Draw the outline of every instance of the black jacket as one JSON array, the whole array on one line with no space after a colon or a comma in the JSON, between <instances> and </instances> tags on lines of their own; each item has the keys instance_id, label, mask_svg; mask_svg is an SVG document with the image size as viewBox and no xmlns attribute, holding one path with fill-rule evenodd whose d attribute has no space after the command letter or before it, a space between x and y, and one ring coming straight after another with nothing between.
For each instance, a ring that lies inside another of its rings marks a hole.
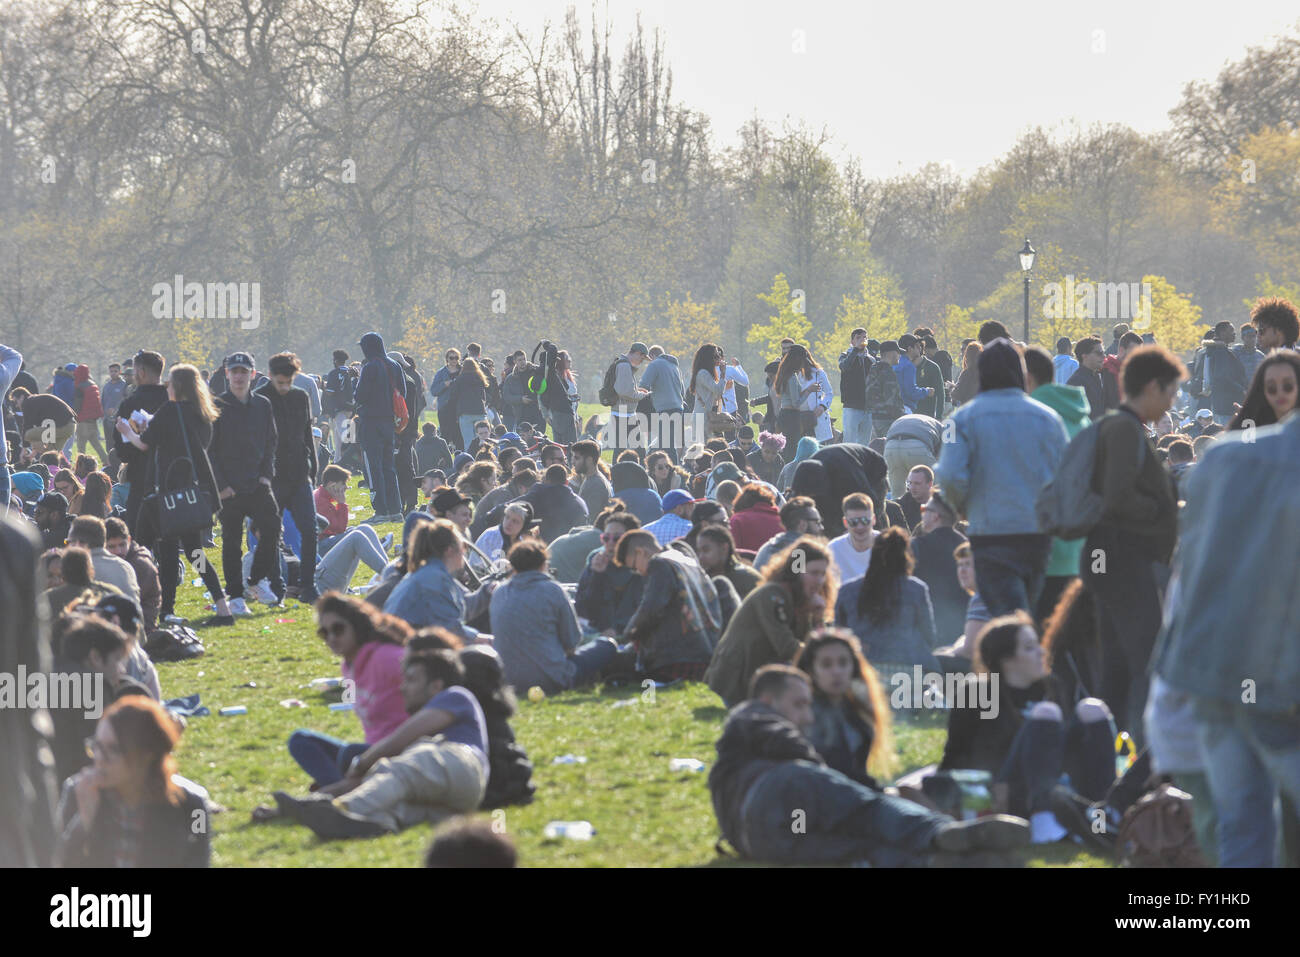
<instances>
[{"instance_id":1,"label":"black jacket","mask_svg":"<svg viewBox=\"0 0 1300 957\"><path fill-rule=\"evenodd\" d=\"M214 424L209 454L218 489L232 488L236 493L254 492L261 478L272 480L275 476L275 458L279 439L270 401L255 392L250 393L248 402L240 402L230 391L215 397L220 416Z\"/></svg>"},{"instance_id":2,"label":"black jacket","mask_svg":"<svg viewBox=\"0 0 1300 957\"><path fill-rule=\"evenodd\" d=\"M747 701L734 708L729 714L716 747L718 758L707 778L715 813L721 830L734 847L740 848L741 808L750 789L765 772L790 761L805 760L822 766L825 762L801 731L775 710L757 701Z\"/></svg>"},{"instance_id":3,"label":"black jacket","mask_svg":"<svg viewBox=\"0 0 1300 957\"><path fill-rule=\"evenodd\" d=\"M153 457L151 452L146 452L123 440L120 434L114 429L112 436L113 446L120 460L127 465L127 482L151 486L153 481L152 468ZM142 410L153 416L168 400L167 386L159 384L138 386L119 406L118 419L128 419L133 412Z\"/></svg>"},{"instance_id":4,"label":"black jacket","mask_svg":"<svg viewBox=\"0 0 1300 957\"><path fill-rule=\"evenodd\" d=\"M452 466L452 452L445 439L436 435L422 435L414 444L414 449L417 461L417 471L420 476L433 469L440 468L449 473Z\"/></svg>"},{"instance_id":5,"label":"black jacket","mask_svg":"<svg viewBox=\"0 0 1300 957\"><path fill-rule=\"evenodd\" d=\"M164 490L182 487L194 478L209 497L209 503L214 511L219 507L219 488L206 451L212 439L214 426L201 418L192 403L185 401L178 403L167 403L155 413L153 419L141 438L149 447L148 458L152 464L156 457L158 486ZM186 438L188 440L189 457L195 470L192 474L183 464L173 471L172 464L187 457ZM153 466L149 468L150 480L146 490L153 491ZM180 430L183 418L185 433Z\"/></svg>"},{"instance_id":6,"label":"black jacket","mask_svg":"<svg viewBox=\"0 0 1300 957\"><path fill-rule=\"evenodd\" d=\"M1106 405L1101 372L1092 372L1081 365L1078 369L1071 375L1066 384L1083 388L1090 405L1090 416L1093 421L1100 419L1106 412Z\"/></svg>"},{"instance_id":7,"label":"black jacket","mask_svg":"<svg viewBox=\"0 0 1300 957\"><path fill-rule=\"evenodd\" d=\"M277 437L274 471L276 482L286 487L314 479L317 472L317 460L309 398L305 390L295 387L282 397L273 384L269 382L255 393L265 397L271 405Z\"/></svg>"},{"instance_id":8,"label":"black jacket","mask_svg":"<svg viewBox=\"0 0 1300 957\"><path fill-rule=\"evenodd\" d=\"M354 404L354 393L356 385L356 376L347 364L333 368L324 378L324 387L322 391L322 411L328 415L352 409Z\"/></svg>"},{"instance_id":9,"label":"black jacket","mask_svg":"<svg viewBox=\"0 0 1300 957\"><path fill-rule=\"evenodd\" d=\"M850 349L843 352L839 357L840 381L840 394L844 408L865 410L866 404L865 394L867 377L873 361L868 351L864 349L860 355Z\"/></svg>"}]
</instances>

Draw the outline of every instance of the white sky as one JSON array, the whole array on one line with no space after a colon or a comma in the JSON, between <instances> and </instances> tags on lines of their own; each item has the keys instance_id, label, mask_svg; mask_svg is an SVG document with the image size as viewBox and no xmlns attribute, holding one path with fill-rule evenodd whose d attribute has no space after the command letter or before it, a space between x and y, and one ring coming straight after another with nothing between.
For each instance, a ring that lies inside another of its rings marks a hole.
<instances>
[{"instance_id":1,"label":"white sky","mask_svg":"<svg viewBox=\"0 0 1300 957\"><path fill-rule=\"evenodd\" d=\"M910 171L930 161L947 163L965 177L1005 153L1024 129L1039 124L1052 129L1064 123L1121 122L1145 133L1164 129L1186 81L1214 78L1225 63L1240 58L1248 46L1265 45L1300 22L1300 6L1293 0L1249 0L1232 4L1199 0L1091 0L1075 3L937 0L854 3L821 0L608 0L599 6L608 10L619 52L639 10L647 30L661 27L674 76L675 99L711 117L717 146L732 145L737 128L754 112L778 129L785 118L830 131L840 158L857 154L867 175L884 176ZM567 0L476 0L481 15L517 23L534 35L547 18L562 26ZM591 0L575 4L583 26L590 22ZM806 53L794 53L795 31L803 31ZM1095 36L1105 52L1093 52Z\"/></svg>"}]
</instances>

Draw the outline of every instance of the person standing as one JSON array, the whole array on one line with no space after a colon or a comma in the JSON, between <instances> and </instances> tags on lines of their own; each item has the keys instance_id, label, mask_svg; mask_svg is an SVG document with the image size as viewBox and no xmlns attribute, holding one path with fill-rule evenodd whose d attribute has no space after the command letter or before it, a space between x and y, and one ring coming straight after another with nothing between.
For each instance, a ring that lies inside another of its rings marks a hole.
<instances>
[{"instance_id":1,"label":"person standing","mask_svg":"<svg viewBox=\"0 0 1300 957\"><path fill-rule=\"evenodd\" d=\"M1088 403L1090 419L1095 422L1105 414L1106 408L1103 385L1100 371L1105 358L1100 337L1090 336L1081 339L1075 344L1074 351L1079 366L1066 382L1068 386L1083 388Z\"/></svg>"},{"instance_id":2,"label":"person standing","mask_svg":"<svg viewBox=\"0 0 1300 957\"><path fill-rule=\"evenodd\" d=\"M868 374L866 392L866 408L871 418L871 425L875 435L884 435L895 420L906 412L895 368L900 361L899 343L893 340L886 340L880 346L880 359L871 366Z\"/></svg>"},{"instance_id":3,"label":"person standing","mask_svg":"<svg viewBox=\"0 0 1300 957\"><path fill-rule=\"evenodd\" d=\"M662 352L651 359L641 377L640 387L648 391L654 417L651 432L658 440L658 446L668 454L673 464L679 463L682 449L677 446L682 441L685 400L684 394L691 386L684 390L678 357ZM650 352L660 347L652 346Z\"/></svg>"},{"instance_id":4,"label":"person standing","mask_svg":"<svg viewBox=\"0 0 1300 957\"><path fill-rule=\"evenodd\" d=\"M314 585L317 562L317 532L313 482L318 466L312 430L312 419L308 394L293 383L301 367L298 357L292 353L279 353L268 361L270 381L255 393L269 400L274 418L277 438L272 491L280 516L287 508L301 536L299 602L313 604L318 596ZM278 560L273 563L272 589L278 591L281 587Z\"/></svg>"},{"instance_id":5,"label":"person standing","mask_svg":"<svg viewBox=\"0 0 1300 957\"><path fill-rule=\"evenodd\" d=\"M1258 338L1258 330L1248 322L1241 325L1239 329L1241 343L1230 348L1242 364L1245 375L1246 382L1250 383L1260 362L1264 359L1264 353L1257 348Z\"/></svg>"},{"instance_id":6,"label":"person standing","mask_svg":"<svg viewBox=\"0 0 1300 957\"><path fill-rule=\"evenodd\" d=\"M850 348L841 353L838 363L840 371L840 392L843 409L842 433L844 441L869 445L872 438L872 417L866 403L866 388L868 377L873 361L867 349L867 331L861 327L851 331Z\"/></svg>"},{"instance_id":7,"label":"person standing","mask_svg":"<svg viewBox=\"0 0 1300 957\"><path fill-rule=\"evenodd\" d=\"M1103 660L1107 663L1099 694L1110 706L1121 729L1127 729L1139 743L1143 737L1141 719L1148 689L1147 668L1161 622L1161 591L1167 579L1178 531L1178 507L1172 479L1160 462L1146 430L1146 423L1160 419L1171 407L1180 382L1188 374L1180 361L1162 346L1144 346L1131 350L1122 369L1123 404L1099 422L1092 487L1102 498L1101 519L1087 536L1080 560L1080 577L1095 597Z\"/></svg>"},{"instance_id":8,"label":"person standing","mask_svg":"<svg viewBox=\"0 0 1300 957\"><path fill-rule=\"evenodd\" d=\"M1079 367L1079 362L1072 354L1073 346L1068 336L1061 336L1056 343L1056 355L1052 357L1054 369L1053 383L1060 385L1066 385L1071 377Z\"/></svg>"},{"instance_id":9,"label":"person standing","mask_svg":"<svg viewBox=\"0 0 1300 957\"><path fill-rule=\"evenodd\" d=\"M333 451L336 462L342 458L343 447L348 436L347 426L351 418L353 408L356 380L348 364L350 356L345 350L337 349L332 354L333 367L324 379L324 394L322 398L322 411L329 419L334 446Z\"/></svg>"},{"instance_id":10,"label":"person standing","mask_svg":"<svg viewBox=\"0 0 1300 957\"><path fill-rule=\"evenodd\" d=\"M118 410L127 393L127 383L122 377L120 364L112 362L109 366L109 378L101 388L101 403L103 410L103 434L106 447L111 448L116 432L116 419Z\"/></svg>"},{"instance_id":11,"label":"person standing","mask_svg":"<svg viewBox=\"0 0 1300 957\"><path fill-rule=\"evenodd\" d=\"M917 407L919 413L938 419L943 415L945 403L944 375L938 364L930 356L937 352L937 342L927 329L918 329L912 334L919 340L920 348L916 358L912 360L916 366L917 385L922 388L929 388L930 394L925 398L920 400Z\"/></svg>"},{"instance_id":12,"label":"person standing","mask_svg":"<svg viewBox=\"0 0 1300 957\"><path fill-rule=\"evenodd\" d=\"M1020 610L1032 611L1042 590L1051 541L1043 532L1034 508L1038 491L1054 477L1069 438L1060 416L1026 394L1024 361L1009 340L992 340L979 357L980 393L971 401L958 408L949 419L953 440L943 443L934 476L946 499L969 519L969 533L980 594L994 617Z\"/></svg>"},{"instance_id":13,"label":"person standing","mask_svg":"<svg viewBox=\"0 0 1300 957\"><path fill-rule=\"evenodd\" d=\"M128 421L137 411L151 417L168 402L168 387L160 383L166 360L156 352L140 350L132 361L136 386L127 397L123 399L117 410L117 422ZM144 453L125 438L120 425L116 427L113 443L119 458L127 466L126 479L130 489L127 499L125 519L133 537L141 538L142 529L138 521L141 503L153 486L154 465L153 456ZM144 541L145 546L152 546L154 542Z\"/></svg>"},{"instance_id":14,"label":"person standing","mask_svg":"<svg viewBox=\"0 0 1300 957\"><path fill-rule=\"evenodd\" d=\"M1152 665L1156 679L1188 697L1199 751L1216 810L1219 867L1271 867L1276 847L1275 798L1281 792L1283 808L1300 805L1300 726L1300 651L1295 626L1300 605L1300 559L1295 531L1300 515L1293 491L1300 480L1300 417L1292 416L1285 423L1253 430L1254 434L1234 432L1213 443L1183 482L1184 506L1177 569Z\"/></svg>"},{"instance_id":15,"label":"person standing","mask_svg":"<svg viewBox=\"0 0 1300 957\"><path fill-rule=\"evenodd\" d=\"M922 347L920 341L913 335L906 333L899 337L897 344L902 354L893 368L898 380L903 404L907 412L913 412L920 408L920 402L934 395L934 389L923 388L917 384L917 369L915 363L919 361Z\"/></svg>"},{"instance_id":16,"label":"person standing","mask_svg":"<svg viewBox=\"0 0 1300 957\"><path fill-rule=\"evenodd\" d=\"M449 389L461 370L461 355L458 349L452 348L447 350L444 357L444 366L436 372L429 386L430 395L435 399L440 433L455 451L463 451L465 447L459 424L454 392Z\"/></svg>"},{"instance_id":17,"label":"person standing","mask_svg":"<svg viewBox=\"0 0 1300 957\"><path fill-rule=\"evenodd\" d=\"M358 437L363 452L367 483L371 492L374 515L366 522L370 524L402 520L395 464L396 426L394 415L394 393L405 399L405 378L400 367L386 356L383 339L378 333L370 332L361 337L359 344L366 358L354 393L359 420Z\"/></svg>"},{"instance_id":18,"label":"person standing","mask_svg":"<svg viewBox=\"0 0 1300 957\"><path fill-rule=\"evenodd\" d=\"M601 444L611 450L615 457L620 450L637 446L644 447L647 438L637 427L637 408L640 402L650 392L640 386L640 378L644 371L641 367L645 364L648 356L648 347L642 342L633 342L625 355L616 358L613 387L616 398L612 407L608 432Z\"/></svg>"},{"instance_id":19,"label":"person standing","mask_svg":"<svg viewBox=\"0 0 1300 957\"><path fill-rule=\"evenodd\" d=\"M222 559L226 590L233 615L248 615L242 561L244 519L251 519L258 535L251 573L251 597L275 608L281 600L271 588L270 579L278 576L279 546L281 531L280 511L273 492L278 434L270 400L252 391L254 360L247 352L236 352L227 357L223 366L228 389L215 400L219 415L213 426L210 459L221 501Z\"/></svg>"}]
</instances>

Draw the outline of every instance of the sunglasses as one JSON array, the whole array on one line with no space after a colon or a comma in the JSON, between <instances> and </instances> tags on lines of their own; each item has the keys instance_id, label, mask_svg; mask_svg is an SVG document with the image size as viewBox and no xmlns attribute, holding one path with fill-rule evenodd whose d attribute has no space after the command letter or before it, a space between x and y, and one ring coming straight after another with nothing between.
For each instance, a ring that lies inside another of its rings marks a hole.
<instances>
[{"instance_id":1,"label":"sunglasses","mask_svg":"<svg viewBox=\"0 0 1300 957\"><path fill-rule=\"evenodd\" d=\"M348 626L345 622L336 622L330 625L318 627L317 631L318 637L323 639L329 636L341 636Z\"/></svg>"},{"instance_id":2,"label":"sunglasses","mask_svg":"<svg viewBox=\"0 0 1300 957\"><path fill-rule=\"evenodd\" d=\"M870 517L853 517L845 520L848 527L855 528L874 525L874 518Z\"/></svg>"}]
</instances>

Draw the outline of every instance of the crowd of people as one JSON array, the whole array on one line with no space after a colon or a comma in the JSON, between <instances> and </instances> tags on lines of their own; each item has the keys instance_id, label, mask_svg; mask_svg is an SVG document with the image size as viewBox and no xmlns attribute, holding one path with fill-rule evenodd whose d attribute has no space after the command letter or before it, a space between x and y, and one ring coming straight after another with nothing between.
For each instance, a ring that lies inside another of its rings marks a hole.
<instances>
[{"instance_id":1,"label":"crowd of people","mask_svg":"<svg viewBox=\"0 0 1300 957\"><path fill-rule=\"evenodd\" d=\"M703 343L689 360L636 341L606 369L597 399L609 412L582 422L572 357L549 340L494 363L477 344L447 350L432 376L370 332L317 377L290 351L261 362L241 349L208 372L143 349L97 384L87 364L67 363L42 390L16 350L0 345L5 440L0 447L0 504L32 569L7 574L41 583L56 671L101 675L113 703L98 720L55 713L54 750L63 797L52 819L54 861L95 866L206 865L209 839L185 823L211 799L172 759L184 727L146 650L160 632L180 637L295 600L313 606L319 634L354 694L360 741L299 729L285 745L304 775L254 812L255 821L289 818L326 839L365 837L532 799L531 762L510 726L518 692L544 696L598 683L703 682L730 708L708 780L721 833L740 855L777 862L863 861L893 866L1006 863L1021 846L1072 840L1104 854L1124 854L1121 823L1156 795L1194 808L1190 849L1220 866L1266 866L1300 857L1300 655L1294 633L1294 588L1271 583L1300 565L1293 473L1299 462L1297 309L1269 298L1239 327L1220 321L1186 360L1125 325L1048 350L1018 342L995 320L947 353L926 326L881 343L854 329L832 375L803 344L786 339L757 382L717 344ZM920 708L948 709L943 760L897 779L891 727ZM430 858L513 860L513 851L457 822ZM187 562L209 596L211 616L191 622L176 613ZM356 476L374 515L354 523L347 495Z\"/></svg>"}]
</instances>

